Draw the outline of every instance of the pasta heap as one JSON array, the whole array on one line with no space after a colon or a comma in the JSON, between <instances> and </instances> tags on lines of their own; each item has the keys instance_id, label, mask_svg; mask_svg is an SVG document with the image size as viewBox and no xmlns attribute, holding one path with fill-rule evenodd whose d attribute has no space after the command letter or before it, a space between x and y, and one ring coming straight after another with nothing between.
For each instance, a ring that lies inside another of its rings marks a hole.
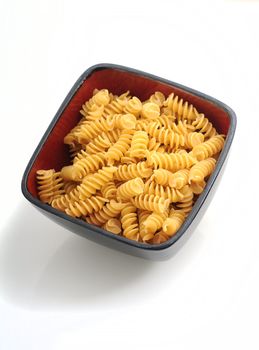
<instances>
[{"instance_id":1,"label":"pasta heap","mask_svg":"<svg viewBox=\"0 0 259 350\"><path fill-rule=\"evenodd\" d=\"M108 231L126 238L148 244L161 244L176 234L190 212L197 198L206 186L206 181L214 170L217 158L224 145L224 135L219 135L210 121L192 105L172 93L166 98L159 90L151 95L148 100L141 102L137 96L130 96L129 90L118 97L105 89L99 90L95 89L91 98L84 103L80 112L83 119L64 137L64 143L68 145L72 163L58 171L51 169L37 171L38 194L41 201L75 218L80 218L90 224L99 226Z\"/></svg>"}]
</instances>

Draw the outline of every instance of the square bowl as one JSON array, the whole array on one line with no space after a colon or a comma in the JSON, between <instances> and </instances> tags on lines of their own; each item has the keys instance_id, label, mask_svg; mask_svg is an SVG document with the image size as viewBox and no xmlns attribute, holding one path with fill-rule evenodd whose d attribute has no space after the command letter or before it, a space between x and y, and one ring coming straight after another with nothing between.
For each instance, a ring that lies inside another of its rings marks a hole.
<instances>
[{"instance_id":1,"label":"square bowl","mask_svg":"<svg viewBox=\"0 0 259 350\"><path fill-rule=\"evenodd\" d=\"M232 109L214 98L192 89L179 84L153 75L127 67L111 64L98 64L87 69L76 82L66 97L46 131L33 154L25 170L22 180L22 191L24 196L39 210L55 222L88 239L124 252L130 254L153 260L162 260L170 257L180 248L194 230L209 204L217 187L224 168L234 135L236 126L236 116ZM36 172L40 169L49 169L54 168L57 172L65 165L70 164L69 152L63 141L64 137L80 120L80 110L83 103L91 97L94 88L101 89L107 89L113 93L118 95L128 90L143 101L156 91L160 91L166 96L172 92L191 103L213 123L219 133L224 133L226 138L224 147L220 154L214 171L210 177L204 190L199 196L187 218L177 233L166 242L156 245L151 245L130 240L122 236L115 235L96 226L91 225L80 219L74 218L40 201L37 195Z\"/></svg>"}]
</instances>

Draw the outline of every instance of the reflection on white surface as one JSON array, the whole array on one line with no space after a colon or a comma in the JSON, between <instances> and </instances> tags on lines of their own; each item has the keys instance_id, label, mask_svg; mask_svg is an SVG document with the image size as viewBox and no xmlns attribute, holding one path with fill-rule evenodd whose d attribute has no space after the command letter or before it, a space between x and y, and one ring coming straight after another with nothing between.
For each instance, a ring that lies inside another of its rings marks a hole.
<instances>
[{"instance_id":1,"label":"reflection on white surface","mask_svg":"<svg viewBox=\"0 0 259 350\"><path fill-rule=\"evenodd\" d=\"M84 305L88 308L94 305L104 305L107 301L117 303L123 302L124 297L129 302L130 297L135 303L143 296L149 297L158 291L167 287L185 266L191 262L193 254L197 254L201 245L202 236L197 231L174 258L164 262L153 262L130 256L107 248L91 242L65 230L46 218L27 203L23 203L17 208L5 229L0 248L1 270L1 294L10 302L26 308L64 308Z\"/></svg>"}]
</instances>

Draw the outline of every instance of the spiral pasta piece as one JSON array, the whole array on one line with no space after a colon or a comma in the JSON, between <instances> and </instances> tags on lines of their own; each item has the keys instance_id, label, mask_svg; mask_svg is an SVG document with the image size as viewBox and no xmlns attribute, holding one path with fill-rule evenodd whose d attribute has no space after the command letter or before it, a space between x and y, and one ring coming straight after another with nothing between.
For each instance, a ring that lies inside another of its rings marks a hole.
<instances>
[{"instance_id":1,"label":"spiral pasta piece","mask_svg":"<svg viewBox=\"0 0 259 350\"><path fill-rule=\"evenodd\" d=\"M107 117L107 118L102 117L99 119L94 121L88 122L84 122L80 127L80 129L75 132L76 140L78 142L82 144L88 144L90 140L94 138L100 134L104 131L105 132L112 130L114 127L115 120L111 117Z\"/></svg>"},{"instance_id":2,"label":"spiral pasta piece","mask_svg":"<svg viewBox=\"0 0 259 350\"><path fill-rule=\"evenodd\" d=\"M85 151L89 154L95 154L106 151L111 145L111 143L108 138L104 133L103 135L99 135L90 142L85 146Z\"/></svg>"},{"instance_id":3,"label":"spiral pasta piece","mask_svg":"<svg viewBox=\"0 0 259 350\"><path fill-rule=\"evenodd\" d=\"M117 235L121 233L122 229L120 220L119 220L115 218L111 218L105 223L103 227L104 229Z\"/></svg>"},{"instance_id":4,"label":"spiral pasta piece","mask_svg":"<svg viewBox=\"0 0 259 350\"><path fill-rule=\"evenodd\" d=\"M73 203L70 203L68 207L65 211L68 215L75 217L79 217L84 216L91 214L95 211L98 211L102 209L105 204L108 200L99 196L93 196L89 198L87 198L84 200L77 201Z\"/></svg>"},{"instance_id":5,"label":"spiral pasta piece","mask_svg":"<svg viewBox=\"0 0 259 350\"><path fill-rule=\"evenodd\" d=\"M137 213L138 213L139 232L141 241L142 241L142 236L143 238L146 234L144 230L145 230L145 227L143 225L145 221L152 212L146 210L138 209Z\"/></svg>"},{"instance_id":6,"label":"spiral pasta piece","mask_svg":"<svg viewBox=\"0 0 259 350\"><path fill-rule=\"evenodd\" d=\"M169 145L172 149L173 147L177 148L180 146L184 146L185 144L185 138L184 136L174 132L171 130L164 127L160 127L159 123L155 122L149 124L146 129L149 134L153 137L155 137L157 141L162 143L165 145Z\"/></svg>"},{"instance_id":7,"label":"spiral pasta piece","mask_svg":"<svg viewBox=\"0 0 259 350\"><path fill-rule=\"evenodd\" d=\"M137 117L139 116L142 109L142 102L136 97L132 97L128 102L125 107L124 110L125 113L129 113L135 115L133 116Z\"/></svg>"},{"instance_id":8,"label":"spiral pasta piece","mask_svg":"<svg viewBox=\"0 0 259 350\"><path fill-rule=\"evenodd\" d=\"M138 119L136 122L135 129L138 131L146 131L147 126L151 121L152 123L152 120L146 119Z\"/></svg>"},{"instance_id":9,"label":"spiral pasta piece","mask_svg":"<svg viewBox=\"0 0 259 350\"><path fill-rule=\"evenodd\" d=\"M137 196L132 198L131 197L131 201L137 208L152 211L154 211L158 213L161 213L166 212L164 211L168 209L170 203L169 199L165 199L158 196L145 194L141 194Z\"/></svg>"},{"instance_id":10,"label":"spiral pasta piece","mask_svg":"<svg viewBox=\"0 0 259 350\"><path fill-rule=\"evenodd\" d=\"M165 185L165 187L156 183L156 182L151 180L151 181L146 182L145 186L144 187L144 194L153 195L158 196L162 198L167 199L172 203L178 202L184 199L184 195L181 190L178 190Z\"/></svg>"},{"instance_id":11,"label":"spiral pasta piece","mask_svg":"<svg viewBox=\"0 0 259 350\"><path fill-rule=\"evenodd\" d=\"M194 182L200 183L201 182L208 176L212 173L215 167L216 161L214 158L209 158L199 162L193 166L190 170L189 175L189 183Z\"/></svg>"},{"instance_id":12,"label":"spiral pasta piece","mask_svg":"<svg viewBox=\"0 0 259 350\"><path fill-rule=\"evenodd\" d=\"M199 130L200 133L203 133L205 138L209 138L214 136L217 134L216 130L213 126L211 122L203 115L205 114L197 114L197 115L196 119L192 122L192 124L195 128L195 130Z\"/></svg>"},{"instance_id":13,"label":"spiral pasta piece","mask_svg":"<svg viewBox=\"0 0 259 350\"><path fill-rule=\"evenodd\" d=\"M93 224L98 226L102 226L105 223L110 219L112 218L116 218L127 204L125 203L116 202L116 201L112 199L111 201L104 206L102 210L93 213L86 217L85 219L88 223Z\"/></svg>"},{"instance_id":14,"label":"spiral pasta piece","mask_svg":"<svg viewBox=\"0 0 259 350\"><path fill-rule=\"evenodd\" d=\"M101 193L104 198L111 199L116 199L117 193L117 189L115 185L114 181L108 181L101 189Z\"/></svg>"},{"instance_id":15,"label":"spiral pasta piece","mask_svg":"<svg viewBox=\"0 0 259 350\"><path fill-rule=\"evenodd\" d=\"M61 176L62 176L64 180L72 180L76 181L80 180L86 176L88 174L97 170L106 165L106 161L105 154L100 152L100 153L89 155L85 154L85 158L82 158L77 161L72 165L63 167L61 170Z\"/></svg>"},{"instance_id":16,"label":"spiral pasta piece","mask_svg":"<svg viewBox=\"0 0 259 350\"><path fill-rule=\"evenodd\" d=\"M125 130L121 133L121 134L117 142L111 146L108 150L106 154L107 161L109 165L113 165L114 161L119 161L120 159L126 152L129 148L130 146L133 134L133 133L130 129L129 131Z\"/></svg>"},{"instance_id":17,"label":"spiral pasta piece","mask_svg":"<svg viewBox=\"0 0 259 350\"><path fill-rule=\"evenodd\" d=\"M134 164L125 165L127 164L119 165L117 169L117 170L114 175L114 177L118 180L122 180L126 181L138 177L145 178L149 178L152 174L152 168L147 166L147 164L144 160L143 162L139 162L136 164L132 163Z\"/></svg>"},{"instance_id":18,"label":"spiral pasta piece","mask_svg":"<svg viewBox=\"0 0 259 350\"><path fill-rule=\"evenodd\" d=\"M104 132L100 135L103 137L107 137L110 143L113 144L118 141L119 138L121 134L121 130L119 129L115 129L111 130L107 132Z\"/></svg>"},{"instance_id":19,"label":"spiral pasta piece","mask_svg":"<svg viewBox=\"0 0 259 350\"><path fill-rule=\"evenodd\" d=\"M114 123L114 127L120 129L135 129L136 123L136 117L132 114L115 114L113 117Z\"/></svg>"},{"instance_id":20,"label":"spiral pasta piece","mask_svg":"<svg viewBox=\"0 0 259 350\"><path fill-rule=\"evenodd\" d=\"M198 161L191 155L186 152L180 153L172 153L168 154L166 153L162 153L151 151L153 152L147 152L146 154L147 160L147 164L152 166L156 169L161 168L175 172L178 170L186 168L189 168Z\"/></svg>"},{"instance_id":21,"label":"spiral pasta piece","mask_svg":"<svg viewBox=\"0 0 259 350\"><path fill-rule=\"evenodd\" d=\"M192 151L192 154L200 161L205 159L211 157L221 151L224 145L224 137L221 135L217 135L212 137L208 140L194 147Z\"/></svg>"},{"instance_id":22,"label":"spiral pasta piece","mask_svg":"<svg viewBox=\"0 0 259 350\"><path fill-rule=\"evenodd\" d=\"M189 180L189 175L190 171L187 169L182 169L172 174L172 176L169 181L169 186L174 188L179 189L183 188L184 186L188 184Z\"/></svg>"},{"instance_id":23,"label":"spiral pasta piece","mask_svg":"<svg viewBox=\"0 0 259 350\"><path fill-rule=\"evenodd\" d=\"M171 236L175 235L182 225L186 217L186 213L184 211L180 210L176 210L172 209L170 212L169 216L165 221L163 225L163 232L165 232L165 234L171 237Z\"/></svg>"},{"instance_id":24,"label":"spiral pasta piece","mask_svg":"<svg viewBox=\"0 0 259 350\"><path fill-rule=\"evenodd\" d=\"M149 97L148 101L149 101L156 104L160 107L162 107L165 100L165 98L164 94L158 91L157 91Z\"/></svg>"},{"instance_id":25,"label":"spiral pasta piece","mask_svg":"<svg viewBox=\"0 0 259 350\"><path fill-rule=\"evenodd\" d=\"M147 144L147 149L150 151L156 151L162 153L166 152L165 151L165 149L160 142L157 142L155 137L152 137L149 141L148 146Z\"/></svg>"},{"instance_id":26,"label":"spiral pasta piece","mask_svg":"<svg viewBox=\"0 0 259 350\"><path fill-rule=\"evenodd\" d=\"M142 108L141 115L144 119L155 119L159 117L160 115L160 108L157 103L148 102L144 104Z\"/></svg>"},{"instance_id":27,"label":"spiral pasta piece","mask_svg":"<svg viewBox=\"0 0 259 350\"><path fill-rule=\"evenodd\" d=\"M122 201L124 200L128 201L131 198L144 192L144 184L143 180L139 177L136 178L131 180L129 180L117 188L117 198Z\"/></svg>"},{"instance_id":28,"label":"spiral pasta piece","mask_svg":"<svg viewBox=\"0 0 259 350\"><path fill-rule=\"evenodd\" d=\"M80 194L79 197L81 200L85 200L85 199L90 197L96 193L98 189L99 190L107 183L113 179L113 175L117 168L115 167L103 167L102 169L98 170L98 172L97 173L88 175L87 177L77 188Z\"/></svg>"},{"instance_id":29,"label":"spiral pasta piece","mask_svg":"<svg viewBox=\"0 0 259 350\"><path fill-rule=\"evenodd\" d=\"M108 104L110 100L110 98L109 93L107 89L103 89L101 90L96 92L90 100L85 102L82 106L82 108L80 111L81 114L86 118L88 118L90 112L97 108L102 107Z\"/></svg>"},{"instance_id":30,"label":"spiral pasta piece","mask_svg":"<svg viewBox=\"0 0 259 350\"><path fill-rule=\"evenodd\" d=\"M139 230L137 212L137 208L131 203L126 203L125 207L122 209L121 214L121 220L123 231L123 236L129 239L135 240L137 241L139 237Z\"/></svg>"},{"instance_id":31,"label":"spiral pasta piece","mask_svg":"<svg viewBox=\"0 0 259 350\"><path fill-rule=\"evenodd\" d=\"M62 195L57 197L52 200L51 205L52 207L61 211L65 211L69 206L70 204L80 200L79 197L79 192L77 188L78 187L76 187L67 194Z\"/></svg>"},{"instance_id":32,"label":"spiral pasta piece","mask_svg":"<svg viewBox=\"0 0 259 350\"><path fill-rule=\"evenodd\" d=\"M156 233L151 241L152 244L160 244L166 242L170 237L162 230L160 230L160 231Z\"/></svg>"},{"instance_id":33,"label":"spiral pasta piece","mask_svg":"<svg viewBox=\"0 0 259 350\"><path fill-rule=\"evenodd\" d=\"M130 156L133 157L140 158L144 158L147 150L148 140L148 134L144 131L136 131L133 136L132 139L130 151Z\"/></svg>"},{"instance_id":34,"label":"spiral pasta piece","mask_svg":"<svg viewBox=\"0 0 259 350\"><path fill-rule=\"evenodd\" d=\"M187 134L186 135L185 141L185 145L188 149L192 149L196 146L204 142L204 135L202 133L198 132L191 132Z\"/></svg>"},{"instance_id":35,"label":"spiral pasta piece","mask_svg":"<svg viewBox=\"0 0 259 350\"><path fill-rule=\"evenodd\" d=\"M187 101L183 101L183 99L180 99L179 96L175 95L173 94L175 93L171 93L165 101L163 105L169 109L172 113L176 115L178 119L194 120L196 117L196 112L197 112L193 105L188 103Z\"/></svg>"},{"instance_id":36,"label":"spiral pasta piece","mask_svg":"<svg viewBox=\"0 0 259 350\"><path fill-rule=\"evenodd\" d=\"M64 183L63 188L65 193L67 194L69 193L77 187L78 183L73 181L67 181L65 182Z\"/></svg>"},{"instance_id":37,"label":"spiral pasta piece","mask_svg":"<svg viewBox=\"0 0 259 350\"><path fill-rule=\"evenodd\" d=\"M190 186L186 185L183 189L184 198L176 204L176 206L179 210L180 209L187 214L192 210L193 204L193 199L194 195L192 190Z\"/></svg>"},{"instance_id":38,"label":"spiral pasta piece","mask_svg":"<svg viewBox=\"0 0 259 350\"><path fill-rule=\"evenodd\" d=\"M195 182L191 181L190 186L191 189L194 194L198 195L202 193L206 185L206 183L204 180L200 182Z\"/></svg>"},{"instance_id":39,"label":"spiral pasta piece","mask_svg":"<svg viewBox=\"0 0 259 350\"><path fill-rule=\"evenodd\" d=\"M55 172L54 168L49 170L38 170L36 174L37 174L37 181L38 187L37 185L38 193L39 197L42 202L51 204L52 200L58 197L64 193L64 190L62 189L63 185L63 180L61 176L60 177L60 172Z\"/></svg>"},{"instance_id":40,"label":"spiral pasta piece","mask_svg":"<svg viewBox=\"0 0 259 350\"><path fill-rule=\"evenodd\" d=\"M105 106L104 111L104 116L112 116L115 114L121 114L124 110L124 109L127 104L129 100L128 93L129 95L129 91L127 91L127 92L119 96L114 96L112 101L107 105ZM129 113L131 113L130 111Z\"/></svg>"},{"instance_id":41,"label":"spiral pasta piece","mask_svg":"<svg viewBox=\"0 0 259 350\"><path fill-rule=\"evenodd\" d=\"M156 232L157 231L162 227L165 220L168 215L168 214L167 210L165 213L158 213L154 212L149 215L146 219L143 224L144 230L144 234L142 237L143 242L151 240Z\"/></svg>"},{"instance_id":42,"label":"spiral pasta piece","mask_svg":"<svg viewBox=\"0 0 259 350\"><path fill-rule=\"evenodd\" d=\"M156 183L165 186L169 186L170 184L170 180L172 179L173 175L173 173L172 172L165 169L156 169L158 170L154 170L153 174L154 174L153 176ZM187 181L188 183L188 180Z\"/></svg>"}]
</instances>

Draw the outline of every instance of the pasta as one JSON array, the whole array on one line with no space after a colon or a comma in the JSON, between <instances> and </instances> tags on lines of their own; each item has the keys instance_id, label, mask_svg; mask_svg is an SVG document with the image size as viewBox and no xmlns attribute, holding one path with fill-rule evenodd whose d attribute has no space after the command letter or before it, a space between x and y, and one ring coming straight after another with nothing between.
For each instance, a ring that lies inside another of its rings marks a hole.
<instances>
[{"instance_id":1,"label":"pasta","mask_svg":"<svg viewBox=\"0 0 259 350\"><path fill-rule=\"evenodd\" d=\"M49 203L49 204L57 197L63 194L65 192L62 189L63 183L62 185L63 180L60 176L60 172L56 173L54 169L50 169L52 170L38 170L37 172L38 192L40 200L45 203Z\"/></svg>"},{"instance_id":2,"label":"pasta","mask_svg":"<svg viewBox=\"0 0 259 350\"><path fill-rule=\"evenodd\" d=\"M164 222L163 227L163 232L165 232L167 236L172 236L178 231L182 224L185 219L186 215L184 211L171 209L169 216Z\"/></svg>"},{"instance_id":3,"label":"pasta","mask_svg":"<svg viewBox=\"0 0 259 350\"><path fill-rule=\"evenodd\" d=\"M81 119L64 138L64 142L67 146L71 161L60 169L39 169L36 173L38 196L41 201L79 220L85 220L88 224L97 226L116 235L121 235L127 240L139 241L143 244L162 244L176 234L193 208L196 200L205 188L207 180L214 170L219 155L224 146L224 135L219 134L209 119L189 102L184 100L173 92L166 97L161 91L153 91L149 98L142 102L137 96L131 95L129 91L117 96L106 89L94 89L92 96L84 103L79 111Z\"/></svg>"},{"instance_id":4,"label":"pasta","mask_svg":"<svg viewBox=\"0 0 259 350\"><path fill-rule=\"evenodd\" d=\"M129 180L123 184L118 187L117 191L117 195L118 199L122 201L125 200L129 200L129 199L142 193L143 193L144 189L144 183L142 179L138 177L135 179Z\"/></svg>"},{"instance_id":5,"label":"pasta","mask_svg":"<svg viewBox=\"0 0 259 350\"><path fill-rule=\"evenodd\" d=\"M130 157L143 158L144 158L147 150L148 140L148 134L144 131L136 131L133 136L132 139L130 153Z\"/></svg>"},{"instance_id":6,"label":"pasta","mask_svg":"<svg viewBox=\"0 0 259 350\"><path fill-rule=\"evenodd\" d=\"M118 180L122 180L126 181L137 177L148 178L152 175L152 169L146 165L148 164L144 161L140 162L136 164L132 163L134 164L125 165L127 164L121 165L119 165L115 173L114 177Z\"/></svg>"},{"instance_id":7,"label":"pasta","mask_svg":"<svg viewBox=\"0 0 259 350\"><path fill-rule=\"evenodd\" d=\"M214 158L210 158L203 160L194 165L190 170L189 175L189 182L201 183L207 176L211 174L215 167L216 161Z\"/></svg>"},{"instance_id":8,"label":"pasta","mask_svg":"<svg viewBox=\"0 0 259 350\"><path fill-rule=\"evenodd\" d=\"M121 212L121 222L123 230L123 236L130 239L134 240L138 240L139 234L139 229L137 215L137 208L131 203L127 203Z\"/></svg>"},{"instance_id":9,"label":"pasta","mask_svg":"<svg viewBox=\"0 0 259 350\"><path fill-rule=\"evenodd\" d=\"M221 151L223 147L224 143L224 137L221 135L215 135L208 140L198 145L193 148L192 153L197 160L203 160L207 158L211 157Z\"/></svg>"},{"instance_id":10,"label":"pasta","mask_svg":"<svg viewBox=\"0 0 259 350\"><path fill-rule=\"evenodd\" d=\"M105 223L103 227L104 229L117 235L121 233L122 229L121 228L121 224L120 220L119 220L115 218L111 218Z\"/></svg>"},{"instance_id":11,"label":"pasta","mask_svg":"<svg viewBox=\"0 0 259 350\"><path fill-rule=\"evenodd\" d=\"M143 228L144 234L142 238L143 241L147 241L151 240L154 236L155 233L162 227L165 220L168 215L168 214L167 210L165 213L161 213L161 214L154 212L149 215L143 223Z\"/></svg>"}]
</instances>

